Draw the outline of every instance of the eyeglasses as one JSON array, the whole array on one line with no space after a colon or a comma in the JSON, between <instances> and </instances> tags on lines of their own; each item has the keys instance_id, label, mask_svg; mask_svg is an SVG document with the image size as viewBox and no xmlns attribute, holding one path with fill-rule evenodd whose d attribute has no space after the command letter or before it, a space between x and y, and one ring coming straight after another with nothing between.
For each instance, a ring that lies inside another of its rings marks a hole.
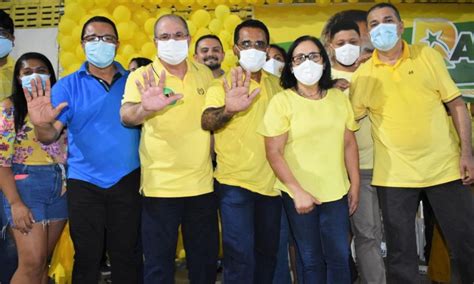
<instances>
[{"instance_id":1,"label":"eyeglasses","mask_svg":"<svg viewBox=\"0 0 474 284\"><path fill-rule=\"evenodd\" d=\"M264 41L257 41L253 42L249 40L245 40L237 44L238 47L242 50L247 50L252 48L263 51L267 48L267 43Z\"/></svg>"},{"instance_id":2,"label":"eyeglasses","mask_svg":"<svg viewBox=\"0 0 474 284\"><path fill-rule=\"evenodd\" d=\"M312 52L308 54L297 54L297 55L292 57L292 61L297 65L299 65L308 59L312 61L317 62L321 60L321 54L318 52Z\"/></svg>"},{"instance_id":3,"label":"eyeglasses","mask_svg":"<svg viewBox=\"0 0 474 284\"><path fill-rule=\"evenodd\" d=\"M91 35L83 37L83 41L88 42L95 42L102 41L108 43L117 43L118 40L116 36L110 35L105 35L101 36L95 35Z\"/></svg>"},{"instance_id":4,"label":"eyeglasses","mask_svg":"<svg viewBox=\"0 0 474 284\"><path fill-rule=\"evenodd\" d=\"M164 33L157 36L154 38L160 41L167 41L171 39L178 40L182 40L187 39L188 35L188 34L180 32L176 32L178 33L172 34Z\"/></svg>"}]
</instances>

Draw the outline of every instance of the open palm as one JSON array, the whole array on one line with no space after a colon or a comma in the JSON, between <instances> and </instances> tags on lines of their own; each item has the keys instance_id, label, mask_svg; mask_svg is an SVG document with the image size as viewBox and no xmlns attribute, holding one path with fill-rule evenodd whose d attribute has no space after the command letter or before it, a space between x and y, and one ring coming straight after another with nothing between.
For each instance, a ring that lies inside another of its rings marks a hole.
<instances>
[{"instance_id":1,"label":"open palm","mask_svg":"<svg viewBox=\"0 0 474 284\"><path fill-rule=\"evenodd\" d=\"M40 78L32 79L31 85L33 90L30 92L25 88L23 89L27 102L28 114L32 123L39 126L53 123L62 110L67 106L66 102L61 103L55 109L51 103L51 94L50 81L47 79L46 84L44 90Z\"/></svg>"},{"instance_id":2,"label":"open palm","mask_svg":"<svg viewBox=\"0 0 474 284\"><path fill-rule=\"evenodd\" d=\"M157 84L153 74L153 70L150 67L148 71L143 73L143 86L137 79L136 84L138 89L141 95L141 102L142 106L145 111L151 111L155 112L163 109L167 106L171 104L182 97L182 95L173 93L168 95L164 95L164 91L166 76L164 69L161 73L158 84Z\"/></svg>"},{"instance_id":3,"label":"open palm","mask_svg":"<svg viewBox=\"0 0 474 284\"><path fill-rule=\"evenodd\" d=\"M250 93L250 79L251 75L250 72L246 72L245 76L241 67L238 67L231 70L231 84L230 87L226 79L224 79L224 87L226 95L225 102L225 110L231 113L235 113L246 110L252 103L254 99L260 91L258 87Z\"/></svg>"}]
</instances>

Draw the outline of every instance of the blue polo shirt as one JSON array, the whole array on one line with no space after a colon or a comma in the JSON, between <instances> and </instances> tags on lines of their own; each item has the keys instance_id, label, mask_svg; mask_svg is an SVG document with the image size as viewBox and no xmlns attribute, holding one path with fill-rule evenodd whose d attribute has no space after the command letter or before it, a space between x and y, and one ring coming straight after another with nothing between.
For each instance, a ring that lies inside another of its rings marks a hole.
<instances>
[{"instance_id":1,"label":"blue polo shirt","mask_svg":"<svg viewBox=\"0 0 474 284\"><path fill-rule=\"evenodd\" d=\"M120 109L126 81L129 73L118 63L114 62L118 70L111 85L95 77L88 72L86 61L79 70L59 80L52 89L52 103L55 107L62 102L67 102L68 106L63 110L57 118L68 128L68 178L76 179L88 182L102 188L110 188L123 177L139 167L139 157L138 153L140 130L136 128L128 128L121 123L120 114Z\"/></svg>"}]
</instances>

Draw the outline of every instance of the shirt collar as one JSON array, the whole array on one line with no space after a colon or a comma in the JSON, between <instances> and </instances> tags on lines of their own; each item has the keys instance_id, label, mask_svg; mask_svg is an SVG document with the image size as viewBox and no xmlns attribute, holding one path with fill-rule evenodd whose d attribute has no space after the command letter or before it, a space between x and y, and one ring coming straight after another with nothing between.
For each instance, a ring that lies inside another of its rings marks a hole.
<instances>
[{"instance_id":1,"label":"shirt collar","mask_svg":"<svg viewBox=\"0 0 474 284\"><path fill-rule=\"evenodd\" d=\"M81 66L79 70L78 71L79 74L87 75L91 75L87 68L89 63L87 62L89 61L85 61ZM122 76L126 74L128 71L124 69L122 65L118 62L114 61L113 63L116 67L117 69L117 73L120 73Z\"/></svg>"},{"instance_id":2,"label":"shirt collar","mask_svg":"<svg viewBox=\"0 0 474 284\"><path fill-rule=\"evenodd\" d=\"M152 64L153 69L157 76L159 77L163 69L166 73L166 76L174 76L167 71L169 70L166 70L158 57L159 56L155 56L155 59ZM185 59L187 66L187 70L186 74L188 74L190 72L196 72L198 69L194 62L188 58Z\"/></svg>"},{"instance_id":3,"label":"shirt collar","mask_svg":"<svg viewBox=\"0 0 474 284\"><path fill-rule=\"evenodd\" d=\"M395 65L395 66L399 64L397 63L400 62L411 57L411 55L408 43L406 41L402 40L403 48L403 50L400 58L398 59L396 64ZM382 62L379 58L379 51L376 49L375 49L372 56L373 60L374 61L372 61L374 65L386 65L386 63Z\"/></svg>"},{"instance_id":4,"label":"shirt collar","mask_svg":"<svg viewBox=\"0 0 474 284\"><path fill-rule=\"evenodd\" d=\"M1 67L0 68L3 69L13 69L14 67L15 62L14 61L12 57L10 56L7 57L7 62Z\"/></svg>"}]
</instances>

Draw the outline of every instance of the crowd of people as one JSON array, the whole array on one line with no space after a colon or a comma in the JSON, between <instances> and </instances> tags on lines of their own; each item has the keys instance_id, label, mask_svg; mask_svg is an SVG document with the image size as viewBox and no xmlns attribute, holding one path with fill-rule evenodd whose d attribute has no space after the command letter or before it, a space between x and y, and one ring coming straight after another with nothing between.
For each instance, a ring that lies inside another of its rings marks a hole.
<instances>
[{"instance_id":1,"label":"crowd of people","mask_svg":"<svg viewBox=\"0 0 474 284\"><path fill-rule=\"evenodd\" d=\"M470 114L439 53L427 46L410 45L401 38L405 26L395 5L378 3L366 11L345 11L330 17L320 38L310 34L296 38L287 51L272 43L268 28L259 19L246 19L235 28L233 50L239 64L226 73L220 67L225 55L219 37L207 34L196 41L193 58L188 57L191 39L185 19L172 13L160 17L154 26L155 59L133 58L127 70L113 59L121 43L114 21L102 16L91 17L82 28L81 43L87 59L77 71L57 81L51 62L41 53L28 52L14 61L8 56L14 45L14 25L7 13L0 11L0 187L2 191L4 223L1 258L6 259L14 249L19 258L8 258L17 265L1 267L2 273L14 272L10 283L47 283L48 261L67 220L75 250L72 283L97 283L104 248L111 262L112 283L174 283L176 249L179 227L182 234L190 283L211 283L216 281L220 237L223 245L223 283L291 283L289 261L294 268L293 279L300 283L352 283L358 278L361 283L418 283L418 261L415 236L415 216L421 195L427 196L449 250L453 284L474 282L474 200L470 186L474 181ZM381 250L383 232L387 243L387 261L383 260ZM355 258L349 249L352 238L355 245ZM358 277L351 264L356 259Z\"/></svg>"}]
</instances>

